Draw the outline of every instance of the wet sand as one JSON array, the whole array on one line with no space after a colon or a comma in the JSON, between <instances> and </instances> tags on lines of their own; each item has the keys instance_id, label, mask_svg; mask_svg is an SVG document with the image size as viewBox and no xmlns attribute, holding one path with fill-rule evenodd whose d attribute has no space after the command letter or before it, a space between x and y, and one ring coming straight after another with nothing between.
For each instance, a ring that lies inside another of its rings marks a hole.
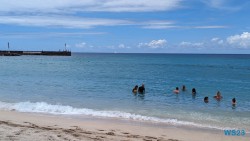
<instances>
[{"instance_id":1,"label":"wet sand","mask_svg":"<svg viewBox=\"0 0 250 141\"><path fill-rule=\"evenodd\" d=\"M246 141L250 140L249 134L243 137L233 137L225 136L223 131L210 130L200 129L193 129L163 125L151 123L147 123L131 121L127 121L114 119L108 119L90 118L92 117L84 118L73 118L69 116L61 116L47 115L28 113L21 113L13 111L0 111L0 140L7 141L38 141L42 140L55 141L113 141L212 141L226 141Z\"/></svg>"}]
</instances>

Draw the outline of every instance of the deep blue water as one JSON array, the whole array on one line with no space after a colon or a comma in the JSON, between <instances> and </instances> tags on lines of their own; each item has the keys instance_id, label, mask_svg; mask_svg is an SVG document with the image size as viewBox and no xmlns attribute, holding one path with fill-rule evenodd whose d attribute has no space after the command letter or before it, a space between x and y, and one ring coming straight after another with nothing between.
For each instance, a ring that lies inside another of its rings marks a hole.
<instances>
[{"instance_id":1,"label":"deep blue water","mask_svg":"<svg viewBox=\"0 0 250 141\"><path fill-rule=\"evenodd\" d=\"M104 117L109 117L160 122L167 122L171 124L180 124L198 126L221 128L227 127L244 129L249 131L250 127L250 55L206 55L184 54L113 54L75 53L70 57L36 56L0 57L0 108L9 110L14 109L23 112L40 112L58 114L86 115ZM135 95L132 92L132 88L136 85L140 85L145 83L146 93L143 95L139 94ZM187 86L187 92L181 92L177 95L172 92L177 87L181 88L182 84ZM218 90L222 93L223 99L219 102L212 98ZM191 88L196 88L198 94L194 97L191 93ZM231 99L235 97L237 101L236 107L232 107ZM209 103L203 103L203 97L209 96Z\"/></svg>"}]
</instances>

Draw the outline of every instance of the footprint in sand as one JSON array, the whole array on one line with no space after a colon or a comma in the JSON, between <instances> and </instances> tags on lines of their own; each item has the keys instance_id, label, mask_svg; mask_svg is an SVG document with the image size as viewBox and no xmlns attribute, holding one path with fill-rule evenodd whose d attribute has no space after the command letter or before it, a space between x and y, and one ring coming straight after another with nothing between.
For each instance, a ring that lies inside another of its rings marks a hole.
<instances>
[{"instance_id":1,"label":"footprint in sand","mask_svg":"<svg viewBox=\"0 0 250 141\"><path fill-rule=\"evenodd\" d=\"M36 131L33 133L40 133L40 131Z\"/></svg>"},{"instance_id":2,"label":"footprint in sand","mask_svg":"<svg viewBox=\"0 0 250 141\"><path fill-rule=\"evenodd\" d=\"M131 138L139 138L141 136L137 135L129 135L126 137Z\"/></svg>"},{"instance_id":3,"label":"footprint in sand","mask_svg":"<svg viewBox=\"0 0 250 141\"><path fill-rule=\"evenodd\" d=\"M169 139L166 141L178 141L180 140L173 139Z\"/></svg>"},{"instance_id":4,"label":"footprint in sand","mask_svg":"<svg viewBox=\"0 0 250 141\"><path fill-rule=\"evenodd\" d=\"M102 139L106 137L100 136L96 136L96 138L102 138Z\"/></svg>"},{"instance_id":5,"label":"footprint in sand","mask_svg":"<svg viewBox=\"0 0 250 141\"><path fill-rule=\"evenodd\" d=\"M156 137L146 136L145 135L146 138L151 139L158 139Z\"/></svg>"},{"instance_id":6,"label":"footprint in sand","mask_svg":"<svg viewBox=\"0 0 250 141\"><path fill-rule=\"evenodd\" d=\"M104 131L106 130L98 129L98 131Z\"/></svg>"},{"instance_id":7,"label":"footprint in sand","mask_svg":"<svg viewBox=\"0 0 250 141\"><path fill-rule=\"evenodd\" d=\"M76 134L71 134L75 137L79 137L81 135L74 133Z\"/></svg>"},{"instance_id":8,"label":"footprint in sand","mask_svg":"<svg viewBox=\"0 0 250 141\"><path fill-rule=\"evenodd\" d=\"M143 139L143 141L153 141L150 139Z\"/></svg>"},{"instance_id":9,"label":"footprint in sand","mask_svg":"<svg viewBox=\"0 0 250 141\"><path fill-rule=\"evenodd\" d=\"M110 135L114 136L115 134L112 132L109 132L105 134Z\"/></svg>"},{"instance_id":10,"label":"footprint in sand","mask_svg":"<svg viewBox=\"0 0 250 141\"><path fill-rule=\"evenodd\" d=\"M168 141L168 140L162 137L160 137L156 140L159 141Z\"/></svg>"},{"instance_id":11,"label":"footprint in sand","mask_svg":"<svg viewBox=\"0 0 250 141\"><path fill-rule=\"evenodd\" d=\"M84 131L82 132L79 133L88 134L93 134L91 132Z\"/></svg>"},{"instance_id":12,"label":"footprint in sand","mask_svg":"<svg viewBox=\"0 0 250 141\"><path fill-rule=\"evenodd\" d=\"M77 130L82 130L80 127L76 126L70 126L76 129Z\"/></svg>"}]
</instances>

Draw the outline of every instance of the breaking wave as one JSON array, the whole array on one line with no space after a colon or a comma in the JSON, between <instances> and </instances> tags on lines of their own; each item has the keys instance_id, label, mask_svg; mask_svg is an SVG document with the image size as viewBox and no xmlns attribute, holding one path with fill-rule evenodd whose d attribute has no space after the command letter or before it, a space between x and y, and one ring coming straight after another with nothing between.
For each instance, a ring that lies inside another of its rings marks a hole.
<instances>
[{"instance_id":1,"label":"breaking wave","mask_svg":"<svg viewBox=\"0 0 250 141\"><path fill-rule=\"evenodd\" d=\"M224 128L207 125L198 124L193 122L183 121L182 121L175 119L161 119L163 118L145 116L137 114L130 113L119 111L104 111L96 110L85 108L75 108L71 106L57 105L47 104L49 103L43 102L38 102L34 103L30 102L8 103L4 102L0 102L0 109L5 110L14 110L20 112L42 113L46 114L65 115L81 115L98 117L109 118L115 118L131 120L139 121L143 121L159 123L166 123L172 125L182 125L199 127L204 128L217 129L222 130L226 128Z\"/></svg>"}]
</instances>

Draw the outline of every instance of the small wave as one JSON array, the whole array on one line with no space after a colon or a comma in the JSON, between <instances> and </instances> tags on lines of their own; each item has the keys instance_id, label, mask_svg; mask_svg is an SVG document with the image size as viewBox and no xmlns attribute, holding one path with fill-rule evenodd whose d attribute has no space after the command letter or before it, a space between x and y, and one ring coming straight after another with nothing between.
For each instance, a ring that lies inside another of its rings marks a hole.
<instances>
[{"instance_id":1,"label":"small wave","mask_svg":"<svg viewBox=\"0 0 250 141\"><path fill-rule=\"evenodd\" d=\"M38 102L34 103L30 102L8 103L4 102L0 102L0 109L5 110L14 110L20 112L42 113L48 114L63 115L81 115L98 117L111 118L117 118L133 120L140 121L145 121L159 123L166 123L172 125L183 125L199 127L204 128L217 129L221 130L226 129L228 129L228 127L224 128L207 125L204 125L186 121L180 121L176 119L164 119L155 117L151 117L135 114L125 112L117 111L102 111L85 108L75 108L71 106L57 105L47 104L49 103L43 102Z\"/></svg>"}]
</instances>

